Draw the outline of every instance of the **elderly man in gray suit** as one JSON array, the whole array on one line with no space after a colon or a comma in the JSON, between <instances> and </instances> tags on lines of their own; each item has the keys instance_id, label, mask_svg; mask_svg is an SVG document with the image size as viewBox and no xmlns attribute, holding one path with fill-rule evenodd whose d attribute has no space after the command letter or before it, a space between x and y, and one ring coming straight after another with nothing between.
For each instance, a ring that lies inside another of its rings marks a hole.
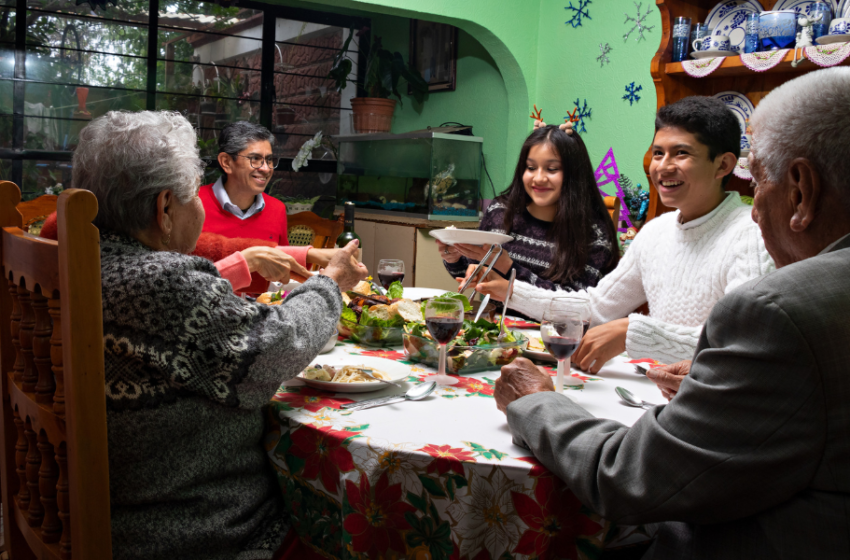
<instances>
[{"instance_id":1,"label":"elderly man in gray suit","mask_svg":"<svg viewBox=\"0 0 850 560\"><path fill-rule=\"evenodd\" d=\"M850 67L815 71L782 85L762 100L752 117L754 147L749 160L757 185L753 214L779 270L745 284L719 301L706 322L693 361L669 367L662 384L687 372L670 404L649 410L631 429L611 420L598 419L553 390L551 379L525 359L503 368L494 394L517 443L526 446L588 506L610 520L627 524L662 522L656 540L645 557L657 559L850 558L850 236Z\"/></svg>"}]
</instances>

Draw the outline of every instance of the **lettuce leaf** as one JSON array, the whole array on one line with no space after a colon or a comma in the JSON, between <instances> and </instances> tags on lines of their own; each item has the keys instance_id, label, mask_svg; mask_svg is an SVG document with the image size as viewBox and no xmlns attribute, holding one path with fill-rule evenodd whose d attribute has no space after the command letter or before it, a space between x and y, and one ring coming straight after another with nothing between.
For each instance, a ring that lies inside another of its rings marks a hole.
<instances>
[{"instance_id":1,"label":"lettuce leaf","mask_svg":"<svg viewBox=\"0 0 850 560\"><path fill-rule=\"evenodd\" d=\"M397 281L391 283L387 291L388 297L392 299L399 298L403 298L403 287L401 283Z\"/></svg>"},{"instance_id":2,"label":"lettuce leaf","mask_svg":"<svg viewBox=\"0 0 850 560\"><path fill-rule=\"evenodd\" d=\"M347 307L343 307L341 318L351 323L356 324L358 323L358 319L355 311Z\"/></svg>"}]
</instances>

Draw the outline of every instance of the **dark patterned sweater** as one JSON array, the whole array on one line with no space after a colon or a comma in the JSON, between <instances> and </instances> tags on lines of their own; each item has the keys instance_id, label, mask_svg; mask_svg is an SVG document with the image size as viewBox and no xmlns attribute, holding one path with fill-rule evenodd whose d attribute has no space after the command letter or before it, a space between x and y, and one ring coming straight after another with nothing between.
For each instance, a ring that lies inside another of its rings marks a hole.
<instances>
[{"instance_id":1,"label":"dark patterned sweater","mask_svg":"<svg viewBox=\"0 0 850 560\"><path fill-rule=\"evenodd\" d=\"M293 377L313 359L331 335L342 307L338 286L326 276L313 277L291 293L282 306L265 306L240 299L208 260L176 253L153 251L128 236L101 233L102 282L112 533L114 559L163 560L256 560L272 558L288 528L280 491L262 443L265 425L263 408L283 381Z\"/></svg>"},{"instance_id":2,"label":"dark patterned sweater","mask_svg":"<svg viewBox=\"0 0 850 560\"><path fill-rule=\"evenodd\" d=\"M515 214L510 234L514 240L502 245L513 261L512 269L516 269L516 280L525 282L534 286L550 290L560 289L577 291L595 286L604 275L613 270L614 266L610 265L611 249L617 243L609 238L602 222L593 224L593 233L589 257L582 274L565 283L558 284L543 277L551 264L555 245L548 239L553 223L540 220L534 217L525 209ZM505 234L504 221L505 205L497 199L488 206L482 218L479 229ZM455 263L443 262L447 270L453 277L464 277L469 264L478 262L462 257Z\"/></svg>"}]
</instances>

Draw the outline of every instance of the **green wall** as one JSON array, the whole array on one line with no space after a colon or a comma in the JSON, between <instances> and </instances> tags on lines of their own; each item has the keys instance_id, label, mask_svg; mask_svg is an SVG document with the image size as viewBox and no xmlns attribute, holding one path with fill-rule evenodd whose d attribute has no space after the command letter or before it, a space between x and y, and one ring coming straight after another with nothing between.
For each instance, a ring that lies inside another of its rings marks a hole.
<instances>
[{"instance_id":1,"label":"green wall","mask_svg":"<svg viewBox=\"0 0 850 560\"><path fill-rule=\"evenodd\" d=\"M419 107L409 99L397 111L393 131L402 132L452 120L473 124L475 133L483 137L489 170L498 190L507 186L521 144L533 125L528 116L535 102L548 123L561 122L578 97L593 110L583 137L588 146L593 164L597 165L612 146L620 171L647 188L642 159L652 139L656 98L649 65L661 39L660 15L654 5L646 0L641 5L643 13L652 6L646 24L656 26L645 34L646 40L635 42L636 32L624 43L623 36L633 25L624 23L626 13L634 17L637 8L632 0L594 0L588 5L589 18L577 29L565 23L571 14L565 9L570 0L301 0L301 6L332 11L354 11L372 17L374 33L383 36L386 45L407 54L409 17L449 23L460 28L457 91L432 94L427 102ZM634 105L622 99L626 85L633 81L643 87ZM599 43L611 44L610 63L602 67L595 59L600 54ZM483 193L490 193L488 184Z\"/></svg>"}]
</instances>

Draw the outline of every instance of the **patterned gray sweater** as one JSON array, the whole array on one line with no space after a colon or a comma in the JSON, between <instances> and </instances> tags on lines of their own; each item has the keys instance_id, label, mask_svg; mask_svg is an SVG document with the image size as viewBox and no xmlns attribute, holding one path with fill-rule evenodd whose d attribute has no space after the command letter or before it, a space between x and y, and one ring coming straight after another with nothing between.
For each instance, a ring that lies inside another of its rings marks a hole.
<instances>
[{"instance_id":1,"label":"patterned gray sweater","mask_svg":"<svg viewBox=\"0 0 850 560\"><path fill-rule=\"evenodd\" d=\"M314 358L331 335L342 305L338 287L329 277L317 276L292 292L283 305L270 307L237 298L209 260L170 252L157 252L126 236L102 232L101 251L113 549L115 559L247 560L272 558L288 528L277 483L262 444L265 425L263 408L283 381L294 376Z\"/></svg>"}]
</instances>

